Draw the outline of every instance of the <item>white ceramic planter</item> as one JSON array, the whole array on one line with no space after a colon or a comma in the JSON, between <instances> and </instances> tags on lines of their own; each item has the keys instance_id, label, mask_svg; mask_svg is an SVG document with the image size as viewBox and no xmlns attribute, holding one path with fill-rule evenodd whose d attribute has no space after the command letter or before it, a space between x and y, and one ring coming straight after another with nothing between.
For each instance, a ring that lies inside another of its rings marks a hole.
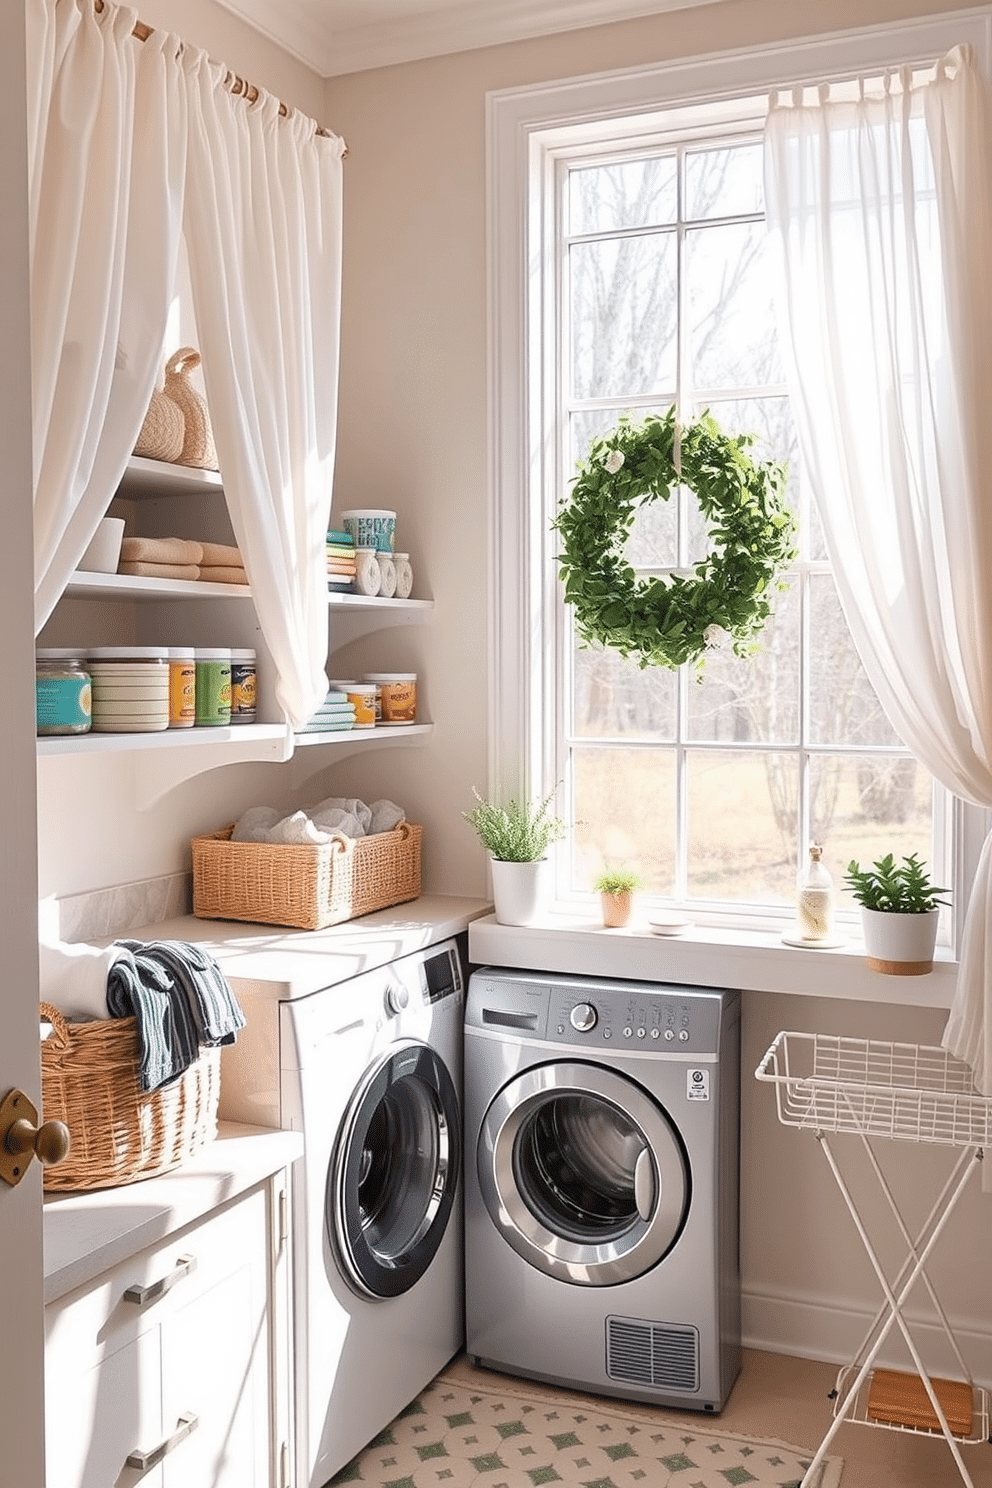
<instances>
[{"instance_id":1,"label":"white ceramic planter","mask_svg":"<svg viewBox=\"0 0 992 1488\"><path fill-rule=\"evenodd\" d=\"M547 858L529 862L509 862L490 858L495 916L498 923L521 926L532 924L546 912L550 899L551 881L550 872L551 864Z\"/></svg>"},{"instance_id":2,"label":"white ceramic planter","mask_svg":"<svg viewBox=\"0 0 992 1488\"><path fill-rule=\"evenodd\" d=\"M897 975L922 975L931 971L940 909L906 914L876 911L862 907L861 914L868 967L874 971Z\"/></svg>"}]
</instances>

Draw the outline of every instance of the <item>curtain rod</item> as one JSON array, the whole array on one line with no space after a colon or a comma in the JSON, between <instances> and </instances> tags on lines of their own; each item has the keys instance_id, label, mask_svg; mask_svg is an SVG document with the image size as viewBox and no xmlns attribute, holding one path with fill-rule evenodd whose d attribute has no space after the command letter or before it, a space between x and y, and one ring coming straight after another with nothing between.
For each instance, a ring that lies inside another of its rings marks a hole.
<instances>
[{"instance_id":1,"label":"curtain rod","mask_svg":"<svg viewBox=\"0 0 992 1488\"><path fill-rule=\"evenodd\" d=\"M225 85L234 95L244 97L250 103L255 102L259 96L259 90L257 86L236 74L228 67L225 77ZM154 28L138 19L132 30L132 35L142 43L154 33ZM333 137L332 132L313 120L318 137ZM105 8L105 0L93 0L96 13L102 13ZM286 104L280 101L278 111L281 116L288 117L290 110ZM342 159L347 158L349 152L345 143L342 153Z\"/></svg>"}]
</instances>

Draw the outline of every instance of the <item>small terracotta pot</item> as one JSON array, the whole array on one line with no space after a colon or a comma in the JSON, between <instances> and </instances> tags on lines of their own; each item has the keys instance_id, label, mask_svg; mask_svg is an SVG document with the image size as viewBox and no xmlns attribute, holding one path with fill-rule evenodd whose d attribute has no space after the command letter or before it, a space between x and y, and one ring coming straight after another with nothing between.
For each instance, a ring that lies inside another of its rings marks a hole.
<instances>
[{"instance_id":1,"label":"small terracotta pot","mask_svg":"<svg viewBox=\"0 0 992 1488\"><path fill-rule=\"evenodd\" d=\"M620 928L626 926L630 919L632 907L632 893L628 891L604 892L600 894L603 923L605 928Z\"/></svg>"}]
</instances>

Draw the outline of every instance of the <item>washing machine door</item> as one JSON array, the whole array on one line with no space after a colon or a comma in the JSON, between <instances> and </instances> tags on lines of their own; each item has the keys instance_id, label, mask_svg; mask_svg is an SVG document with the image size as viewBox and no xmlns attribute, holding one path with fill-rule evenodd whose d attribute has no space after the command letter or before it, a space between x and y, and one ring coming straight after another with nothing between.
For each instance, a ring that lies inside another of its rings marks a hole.
<instances>
[{"instance_id":1,"label":"washing machine door","mask_svg":"<svg viewBox=\"0 0 992 1488\"><path fill-rule=\"evenodd\" d=\"M395 1297L410 1289L425 1274L441 1244L454 1202L459 1173L460 1129L457 1095L449 1070L435 1050L412 1040L396 1044L370 1065L354 1092L341 1123L328 1174L324 1221L340 1272L358 1294L376 1298Z\"/></svg>"},{"instance_id":2,"label":"washing machine door","mask_svg":"<svg viewBox=\"0 0 992 1488\"><path fill-rule=\"evenodd\" d=\"M483 1122L477 1146L478 1181L488 1212L508 1243L536 1269L574 1285L605 1286L629 1281L655 1266L675 1243L684 1223L690 1200L690 1176L683 1145L664 1109L632 1081L603 1066L561 1061L530 1069L511 1080L492 1101Z\"/></svg>"}]
</instances>

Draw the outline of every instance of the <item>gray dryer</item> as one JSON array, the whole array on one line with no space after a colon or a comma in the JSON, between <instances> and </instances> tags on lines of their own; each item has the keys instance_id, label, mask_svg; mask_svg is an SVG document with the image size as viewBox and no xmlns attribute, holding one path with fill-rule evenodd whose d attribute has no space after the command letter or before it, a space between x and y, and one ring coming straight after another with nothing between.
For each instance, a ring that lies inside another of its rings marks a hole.
<instances>
[{"instance_id":1,"label":"gray dryer","mask_svg":"<svg viewBox=\"0 0 992 1488\"><path fill-rule=\"evenodd\" d=\"M732 991L484 968L470 978L466 1010L464 1078L467 1353L484 1366L599 1393L706 1411L720 1411L740 1368L739 1189L740 993Z\"/></svg>"}]
</instances>

